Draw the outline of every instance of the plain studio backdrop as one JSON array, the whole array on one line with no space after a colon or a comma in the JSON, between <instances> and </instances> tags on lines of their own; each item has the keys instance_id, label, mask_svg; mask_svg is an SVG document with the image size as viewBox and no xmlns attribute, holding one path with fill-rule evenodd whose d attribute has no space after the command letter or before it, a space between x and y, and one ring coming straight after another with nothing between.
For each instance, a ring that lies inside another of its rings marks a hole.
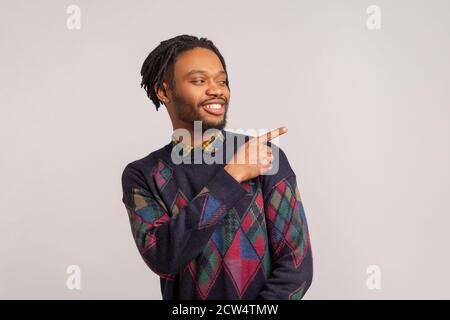
<instances>
[{"instance_id":1,"label":"plain studio backdrop","mask_svg":"<svg viewBox=\"0 0 450 320\"><path fill-rule=\"evenodd\" d=\"M0 142L0 298L115 299L161 299L159 278L144 264L133 241L127 214L122 202L121 175L126 164L150 153L168 142L172 128L165 108L157 112L140 85L140 68L147 54L162 41L180 34L190 34L211 39L223 54L229 69L231 96L228 129L271 129L286 125L290 131L278 140L296 173L310 230L314 261L314 280L304 299L450 299L450 168L450 1L334 1L105 1L1 1L0 5ZM68 266L80 267L82 284L80 290L67 288ZM367 24L371 16L366 10L373 4L379 8L381 29L370 29ZM72 11L71 4L80 10L80 29L69 29L67 23Z\"/></svg>"}]
</instances>

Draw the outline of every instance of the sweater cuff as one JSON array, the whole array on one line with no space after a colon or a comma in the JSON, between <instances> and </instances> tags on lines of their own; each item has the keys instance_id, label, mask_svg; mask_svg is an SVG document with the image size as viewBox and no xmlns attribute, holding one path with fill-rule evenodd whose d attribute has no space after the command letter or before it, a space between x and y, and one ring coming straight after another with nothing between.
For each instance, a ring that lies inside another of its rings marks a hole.
<instances>
[{"instance_id":1,"label":"sweater cuff","mask_svg":"<svg viewBox=\"0 0 450 320\"><path fill-rule=\"evenodd\" d=\"M233 207L237 201L244 197L247 193L247 190L235 179L222 167L221 167L214 177L208 182L207 187L210 192L219 200L224 203L227 209L229 209Z\"/></svg>"}]
</instances>

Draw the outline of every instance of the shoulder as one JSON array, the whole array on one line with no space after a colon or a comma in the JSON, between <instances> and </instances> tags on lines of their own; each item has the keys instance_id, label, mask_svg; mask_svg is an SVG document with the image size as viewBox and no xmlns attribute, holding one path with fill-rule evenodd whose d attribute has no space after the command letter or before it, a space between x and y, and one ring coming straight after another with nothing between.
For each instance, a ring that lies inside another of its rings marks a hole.
<instances>
[{"instance_id":1,"label":"shoulder","mask_svg":"<svg viewBox=\"0 0 450 320\"><path fill-rule=\"evenodd\" d=\"M122 186L124 190L129 188L138 187L146 189L150 189L148 183L153 180L148 178L152 177L153 172L158 166L161 161L163 161L163 154L166 150L167 146L165 146L155 151L154 151L142 158L132 161L125 165L121 176Z\"/></svg>"}]
</instances>

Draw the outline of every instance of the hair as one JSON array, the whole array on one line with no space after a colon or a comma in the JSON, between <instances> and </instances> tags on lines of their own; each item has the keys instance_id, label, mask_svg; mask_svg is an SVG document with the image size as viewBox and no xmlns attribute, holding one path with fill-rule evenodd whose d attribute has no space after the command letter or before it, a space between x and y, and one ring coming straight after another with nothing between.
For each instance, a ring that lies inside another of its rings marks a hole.
<instances>
[{"instance_id":1,"label":"hair","mask_svg":"<svg viewBox=\"0 0 450 320\"><path fill-rule=\"evenodd\" d=\"M156 93L159 88L163 87L163 81L166 80L168 84L168 89L173 89L175 84L174 79L174 67L177 56L183 52L199 47L208 49L214 52L219 58L226 73L227 71L225 61L223 57L212 41L205 38L200 38L190 35L180 35L173 38L163 41L148 55L143 64L141 70L141 74L142 78L141 85L147 93L147 95L151 100L155 106L157 111L161 104L161 102ZM226 83L228 87L229 85L227 76Z\"/></svg>"}]
</instances>

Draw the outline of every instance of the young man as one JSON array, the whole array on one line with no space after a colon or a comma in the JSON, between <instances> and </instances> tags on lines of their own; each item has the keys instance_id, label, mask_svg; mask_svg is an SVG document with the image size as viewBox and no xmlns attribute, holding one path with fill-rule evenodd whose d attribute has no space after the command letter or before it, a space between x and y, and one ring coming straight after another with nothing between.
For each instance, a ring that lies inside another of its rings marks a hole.
<instances>
[{"instance_id":1,"label":"young man","mask_svg":"<svg viewBox=\"0 0 450 320\"><path fill-rule=\"evenodd\" d=\"M269 141L286 132L286 128L281 128L257 137L234 133L225 130L230 93L226 64L221 54L209 39L182 35L162 42L149 55L141 68L142 85L158 111L161 102L169 113L174 131L170 142L143 158L129 163L125 168L122 176L123 200L129 216L133 236L141 256L152 271L159 275L163 299L218 299L225 300L248 299L301 299L311 285L313 272L313 262L308 228L295 175L283 151ZM197 162L197 155L216 159L214 163ZM265 174L273 169L273 161L278 165L275 174ZM201 124L201 135L194 131L197 123Z\"/></svg>"}]
</instances>

